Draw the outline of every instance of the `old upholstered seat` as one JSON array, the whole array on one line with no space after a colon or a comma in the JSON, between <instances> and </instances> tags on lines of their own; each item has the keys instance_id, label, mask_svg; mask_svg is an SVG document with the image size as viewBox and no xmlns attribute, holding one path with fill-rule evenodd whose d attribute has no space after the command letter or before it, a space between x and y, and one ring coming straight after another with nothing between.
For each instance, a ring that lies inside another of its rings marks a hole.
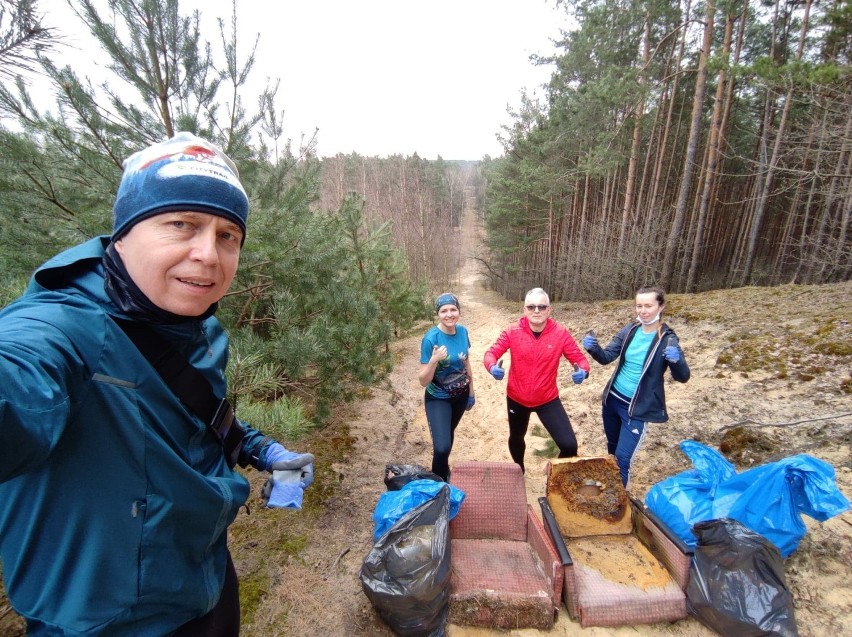
<instances>
[{"instance_id":1,"label":"old upholstered seat","mask_svg":"<svg viewBox=\"0 0 852 637\"><path fill-rule=\"evenodd\" d=\"M545 526L561 557L564 568L563 596L569 615L583 627L629 625L676 621L687 616L685 590L688 582L692 551L638 501L630 497L622 485L614 456L555 460L548 464L547 498L539 498Z\"/></svg>"},{"instance_id":2,"label":"old upholstered seat","mask_svg":"<svg viewBox=\"0 0 852 637\"><path fill-rule=\"evenodd\" d=\"M449 618L450 623L506 629L530 627L549 628L553 625L560 603L563 578L562 564L551 539L527 502L523 473L517 463L464 462L454 464L450 482L467 494L456 517L450 523L452 573L450 583Z\"/></svg>"}]
</instances>

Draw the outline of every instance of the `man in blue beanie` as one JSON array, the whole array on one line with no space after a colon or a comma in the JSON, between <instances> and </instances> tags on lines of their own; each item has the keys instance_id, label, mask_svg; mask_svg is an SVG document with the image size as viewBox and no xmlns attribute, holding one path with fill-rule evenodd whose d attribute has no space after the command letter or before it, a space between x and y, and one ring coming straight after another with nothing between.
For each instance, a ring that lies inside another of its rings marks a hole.
<instances>
[{"instance_id":1,"label":"man in blue beanie","mask_svg":"<svg viewBox=\"0 0 852 637\"><path fill-rule=\"evenodd\" d=\"M185 132L132 155L127 161L115 202L113 236L97 237L58 255L36 270L24 295L0 312L0 558L10 603L27 621L28 634L52 636L237 636L240 622L237 576L227 548L227 529L249 496L249 484L234 465L272 472L262 492L265 506L300 508L302 493L313 477L313 455L294 453L235 418L225 398L228 338L213 314L236 274L250 206L233 162L215 145Z\"/></svg>"}]
</instances>

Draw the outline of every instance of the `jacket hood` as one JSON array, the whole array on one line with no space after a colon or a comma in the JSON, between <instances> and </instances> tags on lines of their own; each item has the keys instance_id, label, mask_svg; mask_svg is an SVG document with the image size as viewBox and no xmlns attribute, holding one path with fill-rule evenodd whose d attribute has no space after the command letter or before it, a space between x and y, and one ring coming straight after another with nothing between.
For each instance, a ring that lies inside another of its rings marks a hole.
<instances>
[{"instance_id":1,"label":"jacket hood","mask_svg":"<svg viewBox=\"0 0 852 637\"><path fill-rule=\"evenodd\" d=\"M109 302L103 287L103 279L101 263L106 246L109 242L109 236L99 236L59 253L39 267L33 275L26 291L27 295L47 290L56 290L66 288L78 289L87 296L102 302Z\"/></svg>"}]
</instances>

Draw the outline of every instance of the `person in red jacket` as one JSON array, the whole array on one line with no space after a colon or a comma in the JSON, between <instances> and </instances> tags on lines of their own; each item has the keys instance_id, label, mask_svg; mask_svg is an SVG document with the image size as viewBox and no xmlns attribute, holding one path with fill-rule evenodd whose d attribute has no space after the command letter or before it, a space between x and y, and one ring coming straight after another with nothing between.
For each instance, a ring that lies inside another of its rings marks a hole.
<instances>
[{"instance_id":1,"label":"person in red jacket","mask_svg":"<svg viewBox=\"0 0 852 637\"><path fill-rule=\"evenodd\" d=\"M524 470L525 438L531 412L535 413L560 450L559 458L577 456L577 440L565 409L560 399L556 380L560 361L563 356L574 366L572 381L578 385L589 376L590 364L567 329L551 318L552 311L548 294L542 288L534 288L525 295L524 316L504 330L484 355L483 365L496 380L502 380L506 372L499 359L507 350L511 350L511 364L507 388L507 402L509 429L508 447L512 458Z\"/></svg>"}]
</instances>

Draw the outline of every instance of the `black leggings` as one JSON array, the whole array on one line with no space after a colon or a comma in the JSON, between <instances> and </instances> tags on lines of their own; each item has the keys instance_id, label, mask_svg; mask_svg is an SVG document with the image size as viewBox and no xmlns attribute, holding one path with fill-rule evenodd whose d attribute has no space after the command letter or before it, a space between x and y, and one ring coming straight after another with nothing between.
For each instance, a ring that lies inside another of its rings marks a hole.
<instances>
[{"instance_id":1,"label":"black leggings","mask_svg":"<svg viewBox=\"0 0 852 637\"><path fill-rule=\"evenodd\" d=\"M527 407L507 397L509 428L508 446L512 459L524 469L524 458L526 446L524 438L527 432L530 415L534 411L543 425L559 448L559 458L575 457L579 446L568 416L560 399L556 398L542 405L535 407Z\"/></svg>"},{"instance_id":2,"label":"black leggings","mask_svg":"<svg viewBox=\"0 0 852 637\"><path fill-rule=\"evenodd\" d=\"M230 553L228 553L225 578L223 588L219 600L214 608L206 614L183 624L171 637L238 637L240 630L240 613L238 581L234 565L231 558Z\"/></svg>"},{"instance_id":3,"label":"black leggings","mask_svg":"<svg viewBox=\"0 0 852 637\"><path fill-rule=\"evenodd\" d=\"M445 481L449 481L449 458L454 442L454 432L466 410L469 392L455 398L444 399L436 398L427 392L424 393L425 410L433 444L433 456L431 470Z\"/></svg>"}]
</instances>

